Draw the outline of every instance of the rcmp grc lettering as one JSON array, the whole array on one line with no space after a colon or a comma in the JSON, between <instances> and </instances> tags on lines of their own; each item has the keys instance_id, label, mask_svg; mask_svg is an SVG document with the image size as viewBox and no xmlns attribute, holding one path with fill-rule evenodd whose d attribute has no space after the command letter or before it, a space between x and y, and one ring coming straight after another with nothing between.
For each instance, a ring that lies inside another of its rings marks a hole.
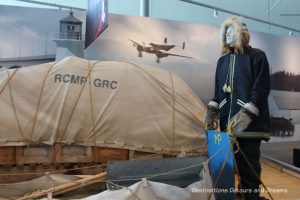
<instances>
[{"instance_id":1,"label":"rcmp grc lettering","mask_svg":"<svg viewBox=\"0 0 300 200\"><path fill-rule=\"evenodd\" d=\"M87 82L87 78L83 76L73 75L67 74L61 75L63 74L55 74L54 78L54 82L57 83L68 83L82 85L86 83ZM97 78L93 80L93 85L96 87L111 89L116 89L118 84L118 82L116 81L104 80Z\"/></svg>"}]
</instances>

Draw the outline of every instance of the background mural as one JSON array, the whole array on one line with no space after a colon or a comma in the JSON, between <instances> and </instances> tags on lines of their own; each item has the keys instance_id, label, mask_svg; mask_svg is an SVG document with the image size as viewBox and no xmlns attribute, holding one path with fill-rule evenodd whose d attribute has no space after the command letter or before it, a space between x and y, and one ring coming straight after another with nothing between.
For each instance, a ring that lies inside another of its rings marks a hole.
<instances>
[{"instance_id":1,"label":"background mural","mask_svg":"<svg viewBox=\"0 0 300 200\"><path fill-rule=\"evenodd\" d=\"M212 96L216 63L220 55L218 27L200 24L120 15L109 15L109 26L85 51L85 59L126 61L140 63L157 67L173 72L181 76L205 104L209 101ZM300 146L300 89L298 84L300 77L300 39L296 38L279 36L255 32L251 33L251 45L265 51L269 60L272 83L272 89L269 100L272 122L273 135L270 141L262 146L262 153L292 164L292 149ZM5 66L5 61L13 58L17 61L25 57L53 54L57 53L55 43L52 42L59 30L59 20L66 17L70 11L0 6L0 65ZM74 15L85 24L85 12L75 12Z\"/></svg>"},{"instance_id":2,"label":"background mural","mask_svg":"<svg viewBox=\"0 0 300 200\"><path fill-rule=\"evenodd\" d=\"M0 6L0 62L4 60L19 58L19 60L26 57L51 55L56 54L56 46L53 40L60 38L60 20L67 17L71 12L68 10L47 9L18 7L10 6ZM73 11L75 17L79 18L83 23L83 32L85 32L85 12Z\"/></svg>"},{"instance_id":3,"label":"background mural","mask_svg":"<svg viewBox=\"0 0 300 200\"><path fill-rule=\"evenodd\" d=\"M205 104L211 99L214 88L214 75L217 61L220 56L219 39L218 27L192 23L188 23L175 21L161 20L139 17L115 15L110 15L110 25L106 32L86 50L85 55L88 59L113 60L128 61L142 63L161 68L174 72L183 78ZM269 98L269 103L271 115L272 133L273 135L268 143L263 143L261 151L265 155L293 165L293 149L300 147L300 93L297 84L300 73L300 44L300 39L255 32L251 31L251 46L262 49L267 55L269 62L270 68L272 89ZM148 53L139 49L139 45L145 48L151 47L151 43L159 43L164 44L164 38L167 38L167 44L176 44L176 46L167 52L193 57L191 58L173 56L169 56L161 58L159 63L157 62L157 55L154 53ZM182 48L184 42L186 48Z\"/></svg>"}]
</instances>

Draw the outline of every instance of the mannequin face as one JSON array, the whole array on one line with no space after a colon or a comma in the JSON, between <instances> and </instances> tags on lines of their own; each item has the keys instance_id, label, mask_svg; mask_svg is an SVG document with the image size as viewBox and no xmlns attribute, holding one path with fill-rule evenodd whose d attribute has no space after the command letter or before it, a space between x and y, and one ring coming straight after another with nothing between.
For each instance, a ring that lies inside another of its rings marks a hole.
<instances>
[{"instance_id":1,"label":"mannequin face","mask_svg":"<svg viewBox=\"0 0 300 200\"><path fill-rule=\"evenodd\" d=\"M237 38L237 36L234 30L234 28L231 24L227 29L226 32L226 42L229 46L233 47L231 46L235 43L234 42Z\"/></svg>"}]
</instances>

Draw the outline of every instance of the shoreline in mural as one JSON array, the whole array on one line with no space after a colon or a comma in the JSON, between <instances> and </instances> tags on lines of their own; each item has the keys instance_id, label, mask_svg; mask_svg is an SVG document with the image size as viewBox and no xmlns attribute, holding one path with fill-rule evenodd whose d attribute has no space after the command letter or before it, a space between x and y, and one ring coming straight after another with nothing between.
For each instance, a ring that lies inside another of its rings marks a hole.
<instances>
[{"instance_id":1,"label":"shoreline in mural","mask_svg":"<svg viewBox=\"0 0 300 200\"><path fill-rule=\"evenodd\" d=\"M285 91L300 92L300 84L299 86L300 79L300 75L298 74L294 74L293 72L289 72L284 70L283 71L279 71L272 74L271 75L271 89L276 90Z\"/></svg>"}]
</instances>

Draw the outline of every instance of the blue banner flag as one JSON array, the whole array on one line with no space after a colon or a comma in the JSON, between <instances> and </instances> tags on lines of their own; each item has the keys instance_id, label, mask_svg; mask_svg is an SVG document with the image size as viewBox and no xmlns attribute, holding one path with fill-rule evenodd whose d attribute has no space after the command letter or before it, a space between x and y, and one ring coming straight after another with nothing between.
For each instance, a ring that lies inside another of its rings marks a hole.
<instances>
[{"instance_id":1,"label":"blue banner flag","mask_svg":"<svg viewBox=\"0 0 300 200\"><path fill-rule=\"evenodd\" d=\"M233 200L234 194L234 170L233 157L233 153L231 148L230 139L227 133L216 131L207 131L207 143L208 147L209 167L210 172L214 188L214 192L216 200Z\"/></svg>"}]
</instances>

